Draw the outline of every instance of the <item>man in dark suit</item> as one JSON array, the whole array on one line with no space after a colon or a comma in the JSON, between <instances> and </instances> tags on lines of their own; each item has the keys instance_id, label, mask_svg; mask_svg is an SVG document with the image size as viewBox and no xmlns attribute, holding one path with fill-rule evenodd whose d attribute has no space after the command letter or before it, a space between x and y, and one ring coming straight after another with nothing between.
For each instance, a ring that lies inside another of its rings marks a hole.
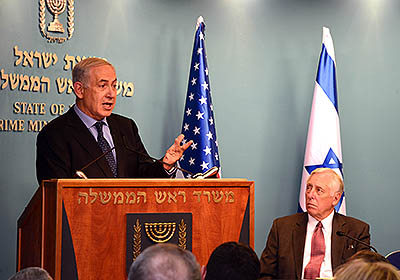
<instances>
[{"instance_id":1,"label":"man in dark suit","mask_svg":"<svg viewBox=\"0 0 400 280\"><path fill-rule=\"evenodd\" d=\"M355 253L361 250L369 250L368 247L345 237L338 236L336 232L341 231L368 244L370 243L369 225L359 220L336 213L333 209L339 201L343 191L343 183L341 177L331 169L325 168L315 169L308 179L306 187L306 204L307 212L279 218L274 221L267 240L266 246L260 258L261 266L261 279L303 279L328 278L333 276L333 271Z\"/></svg>"},{"instance_id":2,"label":"man in dark suit","mask_svg":"<svg viewBox=\"0 0 400 280\"><path fill-rule=\"evenodd\" d=\"M68 112L52 121L42 129L37 138L37 150L36 167L37 179L40 185L42 180L54 178L73 178L78 170L114 147L116 148L83 170L88 178L110 178L114 177L137 178L159 178L171 176L175 170L174 166L184 152L192 143L191 141L181 145L184 136L179 134L174 143L167 151L162 160L163 163L151 161L140 138L137 127L133 120L112 113L116 102L116 88L117 80L114 67L107 61L97 58L84 59L73 68L72 75L76 100L75 104Z\"/></svg>"}]
</instances>

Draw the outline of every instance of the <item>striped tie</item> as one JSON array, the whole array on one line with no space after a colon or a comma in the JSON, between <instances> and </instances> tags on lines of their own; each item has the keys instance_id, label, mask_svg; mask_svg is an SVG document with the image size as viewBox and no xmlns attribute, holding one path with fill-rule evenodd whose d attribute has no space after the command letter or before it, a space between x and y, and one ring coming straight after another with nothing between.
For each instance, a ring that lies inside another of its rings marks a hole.
<instances>
[{"instance_id":1,"label":"striped tie","mask_svg":"<svg viewBox=\"0 0 400 280\"><path fill-rule=\"evenodd\" d=\"M322 223L318 222L315 229L312 237L311 246L311 256L309 262L305 268L304 273L304 279L315 279L320 276L320 268L325 256L325 244L324 235L322 229Z\"/></svg>"},{"instance_id":2,"label":"striped tie","mask_svg":"<svg viewBox=\"0 0 400 280\"><path fill-rule=\"evenodd\" d=\"M103 135L102 126L105 124L101 121L94 123L98 133L97 141L103 153L105 153L111 149L110 145L104 137ZM112 153L110 152L105 155L105 157L112 172L114 177L117 177L117 167L116 162Z\"/></svg>"}]
</instances>

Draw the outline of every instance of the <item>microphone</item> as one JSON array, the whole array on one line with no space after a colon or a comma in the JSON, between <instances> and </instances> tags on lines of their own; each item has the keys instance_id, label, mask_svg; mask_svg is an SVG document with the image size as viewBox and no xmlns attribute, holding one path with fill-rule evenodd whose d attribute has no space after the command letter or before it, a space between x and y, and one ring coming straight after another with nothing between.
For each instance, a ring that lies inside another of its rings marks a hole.
<instances>
[{"instance_id":1,"label":"microphone","mask_svg":"<svg viewBox=\"0 0 400 280\"><path fill-rule=\"evenodd\" d=\"M336 233L337 235L342 237L343 236L355 241L362 244L362 245L366 246L371 249L375 251L377 253L378 253L376 249L372 246L358 239L348 235L342 231L337 231Z\"/></svg>"},{"instance_id":2,"label":"microphone","mask_svg":"<svg viewBox=\"0 0 400 280\"><path fill-rule=\"evenodd\" d=\"M145 153L136 150L128 146L127 140L125 135L122 136L125 148L128 150L144 157L150 159L154 162L156 162L167 165L167 166L174 167L179 170L186 173L190 174L192 179L204 179L218 173L218 167L214 167L210 169L203 173L198 173L194 174L194 173L184 169L174 164L172 164L166 163L158 159L152 157Z\"/></svg>"},{"instance_id":3,"label":"microphone","mask_svg":"<svg viewBox=\"0 0 400 280\"><path fill-rule=\"evenodd\" d=\"M84 170L89 167L96 162L102 158L115 149L115 146L111 148L104 153L87 164L79 170L78 169L75 173L76 177L78 177L82 179L88 179L88 178L83 171Z\"/></svg>"}]
</instances>

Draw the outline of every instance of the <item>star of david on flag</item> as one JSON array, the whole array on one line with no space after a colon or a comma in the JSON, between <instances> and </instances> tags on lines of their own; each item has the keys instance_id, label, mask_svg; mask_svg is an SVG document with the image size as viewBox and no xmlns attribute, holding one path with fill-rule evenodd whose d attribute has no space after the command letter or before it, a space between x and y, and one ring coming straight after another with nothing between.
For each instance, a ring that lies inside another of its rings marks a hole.
<instances>
[{"instance_id":1,"label":"star of david on flag","mask_svg":"<svg viewBox=\"0 0 400 280\"><path fill-rule=\"evenodd\" d=\"M343 180L343 172L339 117L338 108L336 84L336 67L333 42L328 28L323 27L322 51L321 51L319 63L315 85L306 146L299 199L299 212L306 212L305 195L306 183L312 171L318 168L332 168ZM345 198L343 193L339 203L335 206L336 211L342 214L346 214Z\"/></svg>"},{"instance_id":2,"label":"star of david on flag","mask_svg":"<svg viewBox=\"0 0 400 280\"><path fill-rule=\"evenodd\" d=\"M185 143L193 139L193 143L184 153L178 164L182 168L195 174L207 172L213 167L220 167L220 163L214 117L212 104L206 53L205 48L205 26L203 18L200 16L197 21L192 58L187 93L182 129L182 133L185 137L183 141ZM177 177L182 177L181 173L177 172ZM182 174L188 178L190 174Z\"/></svg>"}]
</instances>

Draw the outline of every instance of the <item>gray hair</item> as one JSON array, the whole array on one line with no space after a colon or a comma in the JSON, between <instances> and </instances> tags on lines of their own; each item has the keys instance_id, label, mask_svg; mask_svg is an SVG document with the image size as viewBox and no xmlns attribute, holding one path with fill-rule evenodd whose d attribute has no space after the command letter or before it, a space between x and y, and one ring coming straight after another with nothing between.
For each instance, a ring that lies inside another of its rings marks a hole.
<instances>
[{"instance_id":1,"label":"gray hair","mask_svg":"<svg viewBox=\"0 0 400 280\"><path fill-rule=\"evenodd\" d=\"M359 259L358 260L350 261L339 267L335 274L335 280L351 280L355 279L374 280L400 280L400 274L398 270L392 265L388 263L384 262L376 262L372 263Z\"/></svg>"},{"instance_id":2,"label":"gray hair","mask_svg":"<svg viewBox=\"0 0 400 280\"><path fill-rule=\"evenodd\" d=\"M89 74L90 70L94 67L107 65L113 67L115 72L115 69L113 65L104 59L100 58L93 57L91 58L87 58L83 60L82 60L77 64L74 67L72 71L72 79L73 83L77 82L81 82L85 88L88 86L89 78Z\"/></svg>"},{"instance_id":3,"label":"gray hair","mask_svg":"<svg viewBox=\"0 0 400 280\"><path fill-rule=\"evenodd\" d=\"M11 280L53 280L52 278L47 271L39 267L30 267L23 269L18 272L10 278L8 279Z\"/></svg>"},{"instance_id":4,"label":"gray hair","mask_svg":"<svg viewBox=\"0 0 400 280\"><path fill-rule=\"evenodd\" d=\"M307 183L314 174L327 173L331 175L334 183L335 183L337 187L336 187L335 191L342 193L343 193L344 189L344 186L342 178L332 169L330 168L317 168L311 173L307 181ZM334 189L332 188L332 192Z\"/></svg>"},{"instance_id":5,"label":"gray hair","mask_svg":"<svg viewBox=\"0 0 400 280\"><path fill-rule=\"evenodd\" d=\"M176 245L170 244L156 244L145 249L132 264L129 271L128 280L200 280L201 278L200 267L194 255L190 251L182 249Z\"/></svg>"}]
</instances>

